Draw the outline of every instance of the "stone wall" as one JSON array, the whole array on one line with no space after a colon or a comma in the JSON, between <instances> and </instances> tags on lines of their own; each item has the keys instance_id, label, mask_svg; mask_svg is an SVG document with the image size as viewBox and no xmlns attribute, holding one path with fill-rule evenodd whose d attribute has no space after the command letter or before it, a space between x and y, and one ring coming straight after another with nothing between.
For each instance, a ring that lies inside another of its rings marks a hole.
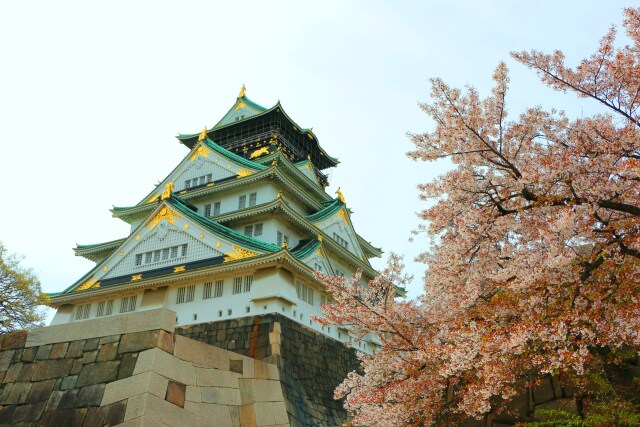
<instances>
[{"instance_id":1,"label":"stone wall","mask_svg":"<svg viewBox=\"0 0 640 427\"><path fill-rule=\"evenodd\" d=\"M334 340L278 314L267 315L194 325L176 328L176 333L209 344L244 355L276 364L278 368L290 426L340 426L348 419L342 403L333 399L333 392L337 385L341 383L349 372L358 369L358 362L355 351Z\"/></svg>"},{"instance_id":2,"label":"stone wall","mask_svg":"<svg viewBox=\"0 0 640 427\"><path fill-rule=\"evenodd\" d=\"M0 423L29 426L221 426L229 427L262 426L284 427L289 425L277 366L208 345L174 334L175 312L161 309L38 329L30 332L22 331L0 337Z\"/></svg>"}]
</instances>

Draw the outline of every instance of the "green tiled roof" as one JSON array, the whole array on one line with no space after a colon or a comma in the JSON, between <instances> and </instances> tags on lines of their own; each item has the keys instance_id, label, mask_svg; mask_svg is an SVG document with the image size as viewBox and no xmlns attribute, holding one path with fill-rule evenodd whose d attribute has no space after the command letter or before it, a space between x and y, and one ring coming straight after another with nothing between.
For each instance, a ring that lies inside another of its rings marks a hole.
<instances>
[{"instance_id":1,"label":"green tiled roof","mask_svg":"<svg viewBox=\"0 0 640 427\"><path fill-rule=\"evenodd\" d=\"M264 170L268 169L268 166L246 159L224 148L217 144L208 137L201 142L204 142L206 146L210 148L219 154L231 160L239 163L247 167L259 170Z\"/></svg>"},{"instance_id":2,"label":"green tiled roof","mask_svg":"<svg viewBox=\"0 0 640 427\"><path fill-rule=\"evenodd\" d=\"M341 202L339 198L337 198L330 201L324 203L325 207L319 211L315 213L305 216L306 219L312 222L317 222L325 219L330 217L341 209L345 204Z\"/></svg>"},{"instance_id":3,"label":"green tiled roof","mask_svg":"<svg viewBox=\"0 0 640 427\"><path fill-rule=\"evenodd\" d=\"M303 259L316 250L321 246L321 242L316 239L311 240L300 248L292 252L295 257L299 259Z\"/></svg>"},{"instance_id":4,"label":"green tiled roof","mask_svg":"<svg viewBox=\"0 0 640 427\"><path fill-rule=\"evenodd\" d=\"M199 215L187 206L186 202L181 199L177 196L173 194L168 204L176 208L192 220L216 234L234 241L240 245L253 249L270 252L275 252L281 250L279 246L263 242L259 240L246 236L231 229L215 221Z\"/></svg>"}]
</instances>

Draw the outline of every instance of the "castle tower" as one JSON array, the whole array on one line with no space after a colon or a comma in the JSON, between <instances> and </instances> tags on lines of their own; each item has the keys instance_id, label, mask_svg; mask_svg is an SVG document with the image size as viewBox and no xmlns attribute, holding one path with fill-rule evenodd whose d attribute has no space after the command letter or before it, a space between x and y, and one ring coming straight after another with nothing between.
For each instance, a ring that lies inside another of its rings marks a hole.
<instances>
[{"instance_id":1,"label":"castle tower","mask_svg":"<svg viewBox=\"0 0 640 427\"><path fill-rule=\"evenodd\" d=\"M95 267L64 291L50 294L50 305L57 309L52 325L57 325L166 307L177 312L177 327L260 315L276 314L339 341L349 339L345 332L334 328L323 328L310 318L321 313L320 306L330 298L314 275L315 270L334 275L347 276L362 268L364 282L375 274L367 258L381 255L381 251L356 233L342 193L338 189L336 198L326 193L327 177L323 171L339 163L323 150L312 130L300 127L287 115L279 102L271 108L264 108L247 98L244 86L234 104L221 120L210 129L194 134L179 135L178 139L190 151L160 184L133 206L112 208L113 216L131 225L129 236L108 242L76 246L75 253L97 263ZM360 350L371 351L369 344L361 343Z\"/></svg>"}]
</instances>

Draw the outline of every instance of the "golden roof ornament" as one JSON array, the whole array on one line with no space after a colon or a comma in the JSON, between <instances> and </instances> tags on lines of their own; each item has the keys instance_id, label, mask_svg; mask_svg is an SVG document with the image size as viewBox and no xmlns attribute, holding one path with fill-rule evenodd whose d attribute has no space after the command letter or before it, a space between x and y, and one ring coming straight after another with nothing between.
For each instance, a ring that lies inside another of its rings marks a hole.
<instances>
[{"instance_id":1,"label":"golden roof ornament","mask_svg":"<svg viewBox=\"0 0 640 427\"><path fill-rule=\"evenodd\" d=\"M244 84L243 85L238 95L238 98L241 98L245 96L245 94L246 88Z\"/></svg>"},{"instance_id":2,"label":"golden roof ornament","mask_svg":"<svg viewBox=\"0 0 640 427\"><path fill-rule=\"evenodd\" d=\"M282 249L287 249L288 247L288 243L287 241L283 241L282 246L281 245Z\"/></svg>"},{"instance_id":3,"label":"golden roof ornament","mask_svg":"<svg viewBox=\"0 0 640 427\"><path fill-rule=\"evenodd\" d=\"M282 191L279 191L277 194L277 199L282 199L283 195Z\"/></svg>"},{"instance_id":4,"label":"golden roof ornament","mask_svg":"<svg viewBox=\"0 0 640 427\"><path fill-rule=\"evenodd\" d=\"M345 199L343 194L340 189L340 187L339 186L335 193L338 197L342 203L345 203Z\"/></svg>"},{"instance_id":5,"label":"golden roof ornament","mask_svg":"<svg viewBox=\"0 0 640 427\"><path fill-rule=\"evenodd\" d=\"M322 235L318 234L317 237L318 242L322 242L323 240L323 239Z\"/></svg>"},{"instance_id":6,"label":"golden roof ornament","mask_svg":"<svg viewBox=\"0 0 640 427\"><path fill-rule=\"evenodd\" d=\"M174 184L173 181L170 181L170 182L166 184L165 190L163 191L161 196L161 200L165 200L170 198L174 188Z\"/></svg>"},{"instance_id":7,"label":"golden roof ornament","mask_svg":"<svg viewBox=\"0 0 640 427\"><path fill-rule=\"evenodd\" d=\"M204 140L207 136L207 130L206 125L205 127L201 133L199 134L198 141L200 141Z\"/></svg>"}]
</instances>

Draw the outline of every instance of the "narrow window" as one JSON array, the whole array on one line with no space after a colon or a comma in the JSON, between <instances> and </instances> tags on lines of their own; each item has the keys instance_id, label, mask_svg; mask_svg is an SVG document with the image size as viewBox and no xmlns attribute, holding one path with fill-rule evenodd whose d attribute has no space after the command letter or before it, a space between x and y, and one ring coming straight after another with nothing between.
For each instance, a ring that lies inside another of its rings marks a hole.
<instances>
[{"instance_id":1,"label":"narrow window","mask_svg":"<svg viewBox=\"0 0 640 427\"><path fill-rule=\"evenodd\" d=\"M137 294L133 296L123 297L121 301L120 312L121 313L130 312L135 311L136 307L137 298Z\"/></svg>"},{"instance_id":2,"label":"narrow window","mask_svg":"<svg viewBox=\"0 0 640 427\"><path fill-rule=\"evenodd\" d=\"M135 260L135 264L136 266L140 266L142 263L143 255L141 254L137 254Z\"/></svg>"},{"instance_id":3,"label":"narrow window","mask_svg":"<svg viewBox=\"0 0 640 427\"><path fill-rule=\"evenodd\" d=\"M195 285L191 285L191 286L186 287L186 293L185 302L190 302L194 301L195 287Z\"/></svg>"},{"instance_id":4,"label":"narrow window","mask_svg":"<svg viewBox=\"0 0 640 427\"><path fill-rule=\"evenodd\" d=\"M256 205L257 199L257 193L254 192L249 194L249 206L251 207Z\"/></svg>"},{"instance_id":5,"label":"narrow window","mask_svg":"<svg viewBox=\"0 0 640 427\"><path fill-rule=\"evenodd\" d=\"M217 280L215 284L215 290L214 297L222 297L223 293L223 280Z\"/></svg>"},{"instance_id":6,"label":"narrow window","mask_svg":"<svg viewBox=\"0 0 640 427\"><path fill-rule=\"evenodd\" d=\"M191 185L190 184L190 180L186 180L185 183L185 189L189 189Z\"/></svg>"},{"instance_id":7,"label":"narrow window","mask_svg":"<svg viewBox=\"0 0 640 427\"><path fill-rule=\"evenodd\" d=\"M206 217L210 217L211 215L211 204L206 204L204 207L204 216Z\"/></svg>"},{"instance_id":8,"label":"narrow window","mask_svg":"<svg viewBox=\"0 0 640 427\"><path fill-rule=\"evenodd\" d=\"M246 313L249 313L250 311L250 306L247 306L246 309Z\"/></svg>"},{"instance_id":9,"label":"narrow window","mask_svg":"<svg viewBox=\"0 0 640 427\"><path fill-rule=\"evenodd\" d=\"M212 174L207 174L206 179L207 179L207 183L208 183L212 182Z\"/></svg>"},{"instance_id":10,"label":"narrow window","mask_svg":"<svg viewBox=\"0 0 640 427\"><path fill-rule=\"evenodd\" d=\"M204 284L203 295L203 299L207 299L212 298L212 282L207 282L205 283Z\"/></svg>"},{"instance_id":11,"label":"narrow window","mask_svg":"<svg viewBox=\"0 0 640 427\"><path fill-rule=\"evenodd\" d=\"M254 236L260 236L262 235L263 225L262 223L258 223L260 224L255 224L254 229Z\"/></svg>"},{"instance_id":12,"label":"narrow window","mask_svg":"<svg viewBox=\"0 0 640 427\"><path fill-rule=\"evenodd\" d=\"M253 236L253 225L247 225L249 226L245 226L244 233L246 236L251 237Z\"/></svg>"},{"instance_id":13,"label":"narrow window","mask_svg":"<svg viewBox=\"0 0 640 427\"><path fill-rule=\"evenodd\" d=\"M162 260L167 260L169 257L170 248L166 248L162 250Z\"/></svg>"},{"instance_id":14,"label":"narrow window","mask_svg":"<svg viewBox=\"0 0 640 427\"><path fill-rule=\"evenodd\" d=\"M219 215L220 213L221 206L221 202L215 202L213 206L213 215Z\"/></svg>"},{"instance_id":15,"label":"narrow window","mask_svg":"<svg viewBox=\"0 0 640 427\"><path fill-rule=\"evenodd\" d=\"M250 292L252 283L253 281L253 275L246 275L244 279L244 292Z\"/></svg>"},{"instance_id":16,"label":"narrow window","mask_svg":"<svg viewBox=\"0 0 640 427\"><path fill-rule=\"evenodd\" d=\"M221 317L222 317L223 313L222 310L219 310L218 312L218 316Z\"/></svg>"},{"instance_id":17,"label":"narrow window","mask_svg":"<svg viewBox=\"0 0 640 427\"><path fill-rule=\"evenodd\" d=\"M184 257L187 255L187 244L183 244L182 247L181 256Z\"/></svg>"},{"instance_id":18,"label":"narrow window","mask_svg":"<svg viewBox=\"0 0 640 427\"><path fill-rule=\"evenodd\" d=\"M152 258L153 252L147 252L145 255L145 264L148 264L152 262Z\"/></svg>"},{"instance_id":19,"label":"narrow window","mask_svg":"<svg viewBox=\"0 0 640 427\"><path fill-rule=\"evenodd\" d=\"M108 300L106 304L105 311L104 315L111 315L113 311L114 300Z\"/></svg>"},{"instance_id":20,"label":"narrow window","mask_svg":"<svg viewBox=\"0 0 640 427\"><path fill-rule=\"evenodd\" d=\"M244 209L246 206L246 195L243 195L239 197L239 203L238 208L240 209Z\"/></svg>"},{"instance_id":21,"label":"narrow window","mask_svg":"<svg viewBox=\"0 0 640 427\"><path fill-rule=\"evenodd\" d=\"M100 317L104 315L104 312L106 301L101 301L98 303L97 314L96 312L96 317Z\"/></svg>"},{"instance_id":22,"label":"narrow window","mask_svg":"<svg viewBox=\"0 0 640 427\"><path fill-rule=\"evenodd\" d=\"M159 250L157 250L153 252L153 262L158 262L160 259L161 251Z\"/></svg>"},{"instance_id":23,"label":"narrow window","mask_svg":"<svg viewBox=\"0 0 640 427\"><path fill-rule=\"evenodd\" d=\"M91 304L85 304L77 307L76 311L76 315L75 319L78 320L83 320L88 318L90 313L90 308Z\"/></svg>"},{"instance_id":24,"label":"narrow window","mask_svg":"<svg viewBox=\"0 0 640 427\"><path fill-rule=\"evenodd\" d=\"M177 246L173 246L175 247L171 247L170 257L171 259L179 257L178 256L178 251L179 247Z\"/></svg>"},{"instance_id":25,"label":"narrow window","mask_svg":"<svg viewBox=\"0 0 640 427\"><path fill-rule=\"evenodd\" d=\"M228 309L227 311L228 315L232 315L232 309Z\"/></svg>"},{"instance_id":26,"label":"narrow window","mask_svg":"<svg viewBox=\"0 0 640 427\"><path fill-rule=\"evenodd\" d=\"M237 294L242 292L242 277L236 277L235 279L234 277L233 294Z\"/></svg>"},{"instance_id":27,"label":"narrow window","mask_svg":"<svg viewBox=\"0 0 640 427\"><path fill-rule=\"evenodd\" d=\"M278 246L282 246L283 238L283 233L279 231L277 231L277 244Z\"/></svg>"}]
</instances>

